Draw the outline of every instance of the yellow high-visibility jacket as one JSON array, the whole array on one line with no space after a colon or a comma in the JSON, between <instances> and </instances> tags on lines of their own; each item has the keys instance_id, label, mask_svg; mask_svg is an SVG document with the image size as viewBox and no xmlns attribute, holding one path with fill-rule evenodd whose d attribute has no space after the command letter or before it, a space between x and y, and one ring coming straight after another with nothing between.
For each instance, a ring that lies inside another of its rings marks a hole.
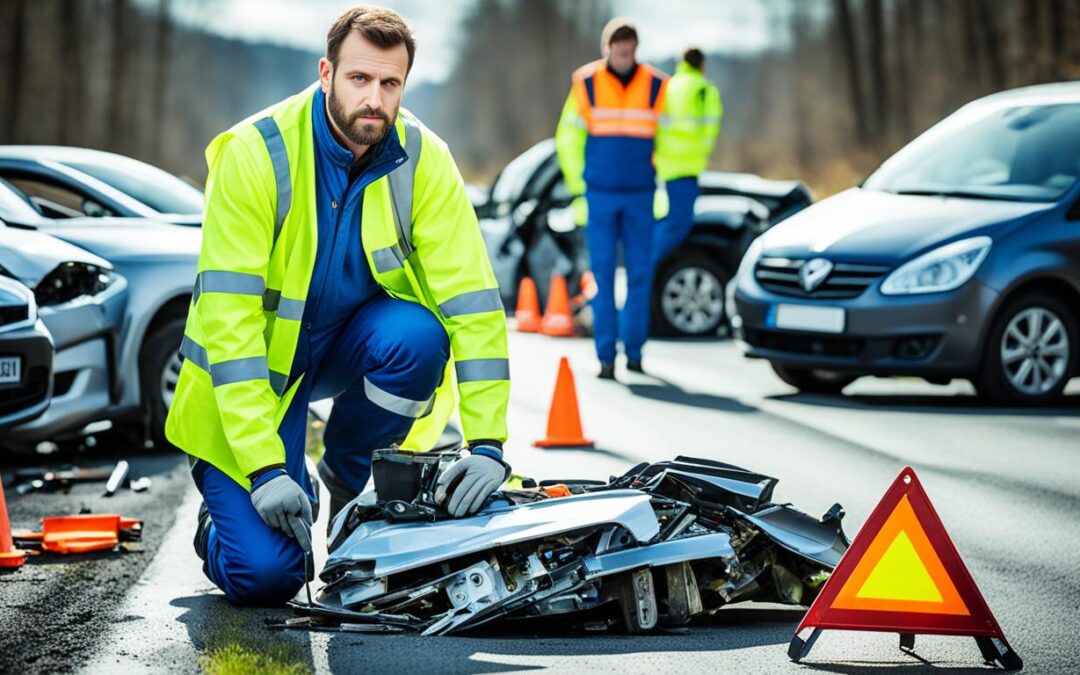
<instances>
[{"instance_id":1,"label":"yellow high-visibility jacket","mask_svg":"<svg viewBox=\"0 0 1080 675\"><path fill-rule=\"evenodd\" d=\"M317 225L312 101L315 85L234 126L214 139L206 150L209 172L198 275L181 348L184 361L166 426L167 439L186 452L210 463L247 488L247 475L265 466L285 461L285 451L277 431L301 380L289 381L317 249ZM505 315L480 230L461 177L445 143L402 108L394 128L409 159L364 189L362 212L362 244L375 281L391 296L423 304L439 318L449 335L452 357L433 401L414 408L418 418L402 447L424 451L433 447L454 409L455 389L460 396L460 416L464 438L505 440L509 374Z\"/></svg>"},{"instance_id":2,"label":"yellow high-visibility jacket","mask_svg":"<svg viewBox=\"0 0 1080 675\"><path fill-rule=\"evenodd\" d=\"M696 177L705 170L716 143L720 131L723 109L719 91L701 72L684 61L679 63L668 84L664 107L656 137L656 148L655 161L659 179L665 182L680 178Z\"/></svg>"}]
</instances>

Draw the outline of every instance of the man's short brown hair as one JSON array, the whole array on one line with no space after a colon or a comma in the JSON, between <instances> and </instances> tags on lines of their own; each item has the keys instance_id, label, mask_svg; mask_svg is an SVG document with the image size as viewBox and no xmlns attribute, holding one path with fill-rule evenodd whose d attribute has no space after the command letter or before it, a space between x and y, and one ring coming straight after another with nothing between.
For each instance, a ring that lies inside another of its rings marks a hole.
<instances>
[{"instance_id":1,"label":"man's short brown hair","mask_svg":"<svg viewBox=\"0 0 1080 675\"><path fill-rule=\"evenodd\" d=\"M601 39L601 48L605 49L616 42L629 41L638 42L638 35L635 26L628 20L624 18L614 18L606 24L602 32Z\"/></svg>"},{"instance_id":2,"label":"man's short brown hair","mask_svg":"<svg viewBox=\"0 0 1080 675\"><path fill-rule=\"evenodd\" d=\"M703 52L699 49L695 47L691 47L686 50L683 55L683 60L687 62L692 67L696 69L701 70L705 60Z\"/></svg>"},{"instance_id":3,"label":"man's short brown hair","mask_svg":"<svg viewBox=\"0 0 1080 675\"><path fill-rule=\"evenodd\" d=\"M400 15L390 9L368 5L359 5L343 12L334 22L330 28L327 36L326 57L336 68L340 45L353 30L358 31L361 36L380 48L387 49L404 44L408 54L408 74L413 64L416 46L412 31Z\"/></svg>"}]
</instances>

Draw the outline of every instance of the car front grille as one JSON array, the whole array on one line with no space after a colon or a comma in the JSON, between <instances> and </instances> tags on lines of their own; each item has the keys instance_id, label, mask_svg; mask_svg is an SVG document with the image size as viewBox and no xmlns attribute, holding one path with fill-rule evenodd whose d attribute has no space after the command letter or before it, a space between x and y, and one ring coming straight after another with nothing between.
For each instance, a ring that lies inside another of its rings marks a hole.
<instances>
[{"instance_id":1,"label":"car front grille","mask_svg":"<svg viewBox=\"0 0 1080 675\"><path fill-rule=\"evenodd\" d=\"M811 291L806 291L800 283L799 270L806 261L801 259L773 258L766 257L761 259L755 267L755 280L765 289L776 294L800 298L815 299L847 299L856 298L891 269L890 266L866 264L844 263L836 263L823 282Z\"/></svg>"},{"instance_id":2,"label":"car front grille","mask_svg":"<svg viewBox=\"0 0 1080 675\"><path fill-rule=\"evenodd\" d=\"M0 389L0 417L4 417L38 404L45 399L48 393L49 381L49 368L42 366L34 366L26 374L25 384L17 387Z\"/></svg>"},{"instance_id":3,"label":"car front grille","mask_svg":"<svg viewBox=\"0 0 1080 675\"><path fill-rule=\"evenodd\" d=\"M29 307L26 305L14 305L12 306L4 306L0 307L0 327L10 325L29 319Z\"/></svg>"},{"instance_id":4,"label":"car front grille","mask_svg":"<svg viewBox=\"0 0 1080 675\"><path fill-rule=\"evenodd\" d=\"M746 328L744 334L746 342L757 348L781 352L811 356L842 357L850 358L862 356L865 345L864 339L830 336L812 336Z\"/></svg>"}]
</instances>

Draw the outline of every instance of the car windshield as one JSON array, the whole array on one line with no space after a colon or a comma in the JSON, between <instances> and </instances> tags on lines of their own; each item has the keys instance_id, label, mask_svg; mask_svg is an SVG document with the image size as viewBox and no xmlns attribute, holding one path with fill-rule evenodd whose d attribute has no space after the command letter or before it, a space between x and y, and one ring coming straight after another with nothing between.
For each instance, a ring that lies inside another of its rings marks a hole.
<instances>
[{"instance_id":1,"label":"car windshield","mask_svg":"<svg viewBox=\"0 0 1080 675\"><path fill-rule=\"evenodd\" d=\"M1080 178L1080 104L1056 104L1052 105L1025 105L964 110L946 119L885 162L864 184L866 188L902 194L918 194L1026 201L1055 201Z\"/></svg>"},{"instance_id":2,"label":"car windshield","mask_svg":"<svg viewBox=\"0 0 1080 675\"><path fill-rule=\"evenodd\" d=\"M203 195L201 191L179 178L154 166L126 158L110 158L108 162L81 159L74 161L62 161L68 166L103 182L147 206L160 214L201 215L203 208Z\"/></svg>"},{"instance_id":3,"label":"car windshield","mask_svg":"<svg viewBox=\"0 0 1080 675\"><path fill-rule=\"evenodd\" d=\"M538 143L510 162L502 171L492 189L491 198L492 202L499 204L514 201L519 197L538 168L555 150L553 139L548 139Z\"/></svg>"}]
</instances>

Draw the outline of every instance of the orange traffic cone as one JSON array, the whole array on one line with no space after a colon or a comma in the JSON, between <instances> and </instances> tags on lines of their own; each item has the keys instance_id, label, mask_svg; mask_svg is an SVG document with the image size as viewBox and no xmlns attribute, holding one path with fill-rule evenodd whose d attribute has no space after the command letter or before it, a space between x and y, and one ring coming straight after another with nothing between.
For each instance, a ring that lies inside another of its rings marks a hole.
<instances>
[{"instance_id":1,"label":"orange traffic cone","mask_svg":"<svg viewBox=\"0 0 1080 675\"><path fill-rule=\"evenodd\" d=\"M541 327L541 311L536 287L534 281L529 277L524 277L520 283L517 307L515 311L516 330L520 332L538 332Z\"/></svg>"},{"instance_id":2,"label":"orange traffic cone","mask_svg":"<svg viewBox=\"0 0 1080 675\"><path fill-rule=\"evenodd\" d=\"M0 480L0 568L14 568L21 567L25 561L25 552L15 549L12 536L6 503L3 491L2 480Z\"/></svg>"},{"instance_id":3,"label":"orange traffic cone","mask_svg":"<svg viewBox=\"0 0 1080 675\"><path fill-rule=\"evenodd\" d=\"M562 275L554 274L552 276L547 306L542 321L540 330L544 335L562 337L573 336L575 332L574 320L570 305L570 300L565 279Z\"/></svg>"},{"instance_id":4,"label":"orange traffic cone","mask_svg":"<svg viewBox=\"0 0 1080 675\"><path fill-rule=\"evenodd\" d=\"M594 441L584 438L577 398L575 381L567 357L561 357L558 375L547 426L547 437L532 444L537 447L594 447Z\"/></svg>"}]
</instances>

